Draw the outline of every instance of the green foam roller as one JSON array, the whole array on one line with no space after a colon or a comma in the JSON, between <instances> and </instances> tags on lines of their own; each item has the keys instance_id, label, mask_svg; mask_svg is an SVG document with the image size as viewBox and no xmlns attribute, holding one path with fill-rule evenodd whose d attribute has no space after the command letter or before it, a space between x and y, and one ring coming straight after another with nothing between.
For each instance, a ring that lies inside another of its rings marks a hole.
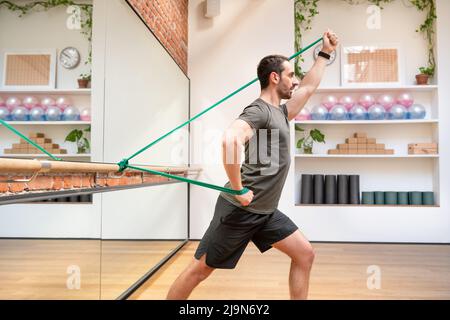
<instances>
[{"instance_id":1,"label":"green foam roller","mask_svg":"<svg viewBox=\"0 0 450 320\"><path fill-rule=\"evenodd\" d=\"M411 191L410 193L409 191L409 204L412 205L422 205L423 203L422 196L422 192L415 191Z\"/></svg>"},{"instance_id":2,"label":"green foam roller","mask_svg":"<svg viewBox=\"0 0 450 320\"><path fill-rule=\"evenodd\" d=\"M362 192L362 204L368 205L372 205L375 204L374 192Z\"/></svg>"},{"instance_id":3,"label":"green foam roller","mask_svg":"<svg viewBox=\"0 0 450 320\"><path fill-rule=\"evenodd\" d=\"M379 191L375 191L377 192L374 192L375 204L378 205L384 205L385 203L385 197L384 192Z\"/></svg>"},{"instance_id":4,"label":"green foam roller","mask_svg":"<svg viewBox=\"0 0 450 320\"><path fill-rule=\"evenodd\" d=\"M434 194L434 192L423 192L422 195L423 205L435 205Z\"/></svg>"},{"instance_id":5,"label":"green foam roller","mask_svg":"<svg viewBox=\"0 0 450 320\"><path fill-rule=\"evenodd\" d=\"M399 192L398 191L397 196L398 205L408 205L409 203L408 196L408 192Z\"/></svg>"},{"instance_id":6,"label":"green foam roller","mask_svg":"<svg viewBox=\"0 0 450 320\"><path fill-rule=\"evenodd\" d=\"M397 205L398 203L398 197L397 192L389 191L390 192L385 192L385 204L388 205Z\"/></svg>"}]
</instances>

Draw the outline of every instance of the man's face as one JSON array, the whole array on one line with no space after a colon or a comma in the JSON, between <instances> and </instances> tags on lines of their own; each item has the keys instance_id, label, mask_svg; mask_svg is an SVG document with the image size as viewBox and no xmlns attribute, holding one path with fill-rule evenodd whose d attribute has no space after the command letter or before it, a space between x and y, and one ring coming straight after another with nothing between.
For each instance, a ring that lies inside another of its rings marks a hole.
<instances>
[{"instance_id":1,"label":"man's face","mask_svg":"<svg viewBox=\"0 0 450 320\"><path fill-rule=\"evenodd\" d=\"M283 64L284 69L281 74L281 77L279 77L279 81L277 85L277 91L281 99L289 99L291 98L295 88L299 85L299 81L298 80L295 76L293 67L292 66L288 61L284 61Z\"/></svg>"}]
</instances>

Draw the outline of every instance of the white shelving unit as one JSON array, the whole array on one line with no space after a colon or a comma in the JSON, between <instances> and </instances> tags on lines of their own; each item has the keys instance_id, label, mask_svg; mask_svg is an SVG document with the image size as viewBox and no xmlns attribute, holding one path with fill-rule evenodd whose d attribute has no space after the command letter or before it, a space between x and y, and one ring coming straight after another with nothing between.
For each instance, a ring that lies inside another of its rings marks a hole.
<instances>
[{"instance_id":1,"label":"white shelving unit","mask_svg":"<svg viewBox=\"0 0 450 320\"><path fill-rule=\"evenodd\" d=\"M305 108L310 109L320 103L323 97L327 95L333 95L338 98L345 95L349 95L356 99L364 93L370 93L376 97L382 94L390 94L395 97L402 92L408 92L414 97L415 103L419 103L425 106L427 113L426 118L421 120L353 120L337 121L327 120L319 121L309 120L293 121L297 125L307 130L318 128L325 136L325 144L314 143L313 154L302 154L296 147L296 143L303 133L297 132L292 133L295 137L292 147L295 166L295 186L294 207L313 206L300 204L301 174L360 174L360 191L434 191L436 206L421 206L426 208L439 207L439 168L440 164L439 154L409 155L407 149L409 143L425 142L438 142L439 130L438 85L412 86L356 88L338 87L330 87L318 88L315 95L311 98ZM330 149L335 149L337 144L345 142L345 138L351 137L354 132L367 132L369 138L377 138L377 143L382 143L386 145L386 149L394 149L394 155L331 155L326 152ZM380 206L354 205L342 205L350 209L361 207L367 207L380 208ZM337 208L341 205L312 205L324 208ZM399 208L412 206L389 206ZM411 185L415 189L421 190L411 190Z\"/></svg>"},{"instance_id":2,"label":"white shelving unit","mask_svg":"<svg viewBox=\"0 0 450 320\"><path fill-rule=\"evenodd\" d=\"M85 161L91 161L91 154L77 154L75 143L67 142L64 141L67 134L75 128L84 129L91 125L91 121L7 121L7 123L17 128L23 134L27 136L32 132L42 132L55 143L59 144L62 148L67 149L68 154L53 154L59 158L68 160ZM73 106L77 107L80 111L85 108L91 108L91 99L92 89L63 89L41 90L20 90L0 89L0 96L5 100L9 97L13 96L22 99L28 96L32 96L40 100L47 96L55 99L61 96L67 97ZM9 158L32 159L50 159L50 157L44 153L32 154L4 154L4 148L10 148L13 143L18 143L19 139L17 136L4 127L0 125L0 157Z\"/></svg>"}]
</instances>

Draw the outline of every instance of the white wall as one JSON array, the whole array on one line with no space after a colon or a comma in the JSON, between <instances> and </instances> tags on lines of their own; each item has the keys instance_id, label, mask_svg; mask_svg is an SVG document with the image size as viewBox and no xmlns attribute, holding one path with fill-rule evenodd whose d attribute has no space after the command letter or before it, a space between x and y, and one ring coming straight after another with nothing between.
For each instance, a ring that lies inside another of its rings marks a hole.
<instances>
[{"instance_id":1,"label":"white wall","mask_svg":"<svg viewBox=\"0 0 450 320\"><path fill-rule=\"evenodd\" d=\"M0 13L0 74L3 74L3 68L4 58L2 50L9 50L57 49L57 57L63 48L70 46L74 47L79 50L81 57L81 62L77 68L70 70L63 68L58 62L57 67L56 87L60 89L71 89L77 87L77 79L81 73L86 73L89 69L84 63L88 55L88 43L86 36L81 34L80 30L72 30L68 29L66 23L70 16L66 11L66 7L60 7L52 9L48 11L41 11L33 12L20 18L18 12L11 12L2 6Z\"/></svg>"},{"instance_id":2,"label":"white wall","mask_svg":"<svg viewBox=\"0 0 450 320\"><path fill-rule=\"evenodd\" d=\"M290 55L294 52L294 16L292 0L241 1L233 0L221 2L221 14L212 20L203 17L204 0L189 1L189 75L191 79L191 116L211 105L256 76L256 65L263 56L275 53ZM441 208L359 208L337 207L332 209L312 207L295 207L295 161L293 161L280 202L279 208L293 219L309 239L319 241L432 242L450 242L450 211L448 202L450 174L441 164L448 163L448 147L445 143L444 134L448 137L449 117L445 102L449 99L446 89L450 83L448 76L450 69L444 57L450 46L448 36L450 13L448 1L438 0L438 46L439 90L441 150L440 190ZM321 0L319 4L319 14L314 20L312 27L304 36L304 46L321 37L327 26L337 32L343 45L371 43L398 43L403 47L405 68L404 84L413 84L417 68L427 63L426 42L415 30L424 17L414 9L404 7L401 0L386 6L382 13L381 30L367 30L366 25L366 5L351 6L341 1ZM192 123L192 152L194 164L205 164L202 180L220 184L225 183L227 179L220 160L220 136L223 131L249 102L253 101L260 93L256 84ZM191 239L201 238L213 215L217 192L195 187L191 187ZM328 68L320 86L340 86L339 56L335 63ZM305 56L305 71L313 64L310 50ZM212 162L204 153L214 155ZM430 175L433 169L426 167Z\"/></svg>"}]
</instances>

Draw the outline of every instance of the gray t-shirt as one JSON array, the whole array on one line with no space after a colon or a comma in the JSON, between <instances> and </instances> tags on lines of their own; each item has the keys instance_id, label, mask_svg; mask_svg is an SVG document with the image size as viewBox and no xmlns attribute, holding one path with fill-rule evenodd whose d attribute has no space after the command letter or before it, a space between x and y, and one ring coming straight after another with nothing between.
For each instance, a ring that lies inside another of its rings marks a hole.
<instances>
[{"instance_id":1,"label":"gray t-shirt","mask_svg":"<svg viewBox=\"0 0 450 320\"><path fill-rule=\"evenodd\" d=\"M243 209L253 213L268 214L272 213L277 207L286 178L288 173L291 160L290 157L290 131L287 108L285 104L276 107L270 104L259 98L245 108L238 118L247 122L254 129L254 134L245 145L245 160L241 168L242 185L253 191L254 197L249 206L242 206L234 195L223 192L220 195L233 204ZM230 182L227 182L224 187L231 188Z\"/></svg>"}]
</instances>

